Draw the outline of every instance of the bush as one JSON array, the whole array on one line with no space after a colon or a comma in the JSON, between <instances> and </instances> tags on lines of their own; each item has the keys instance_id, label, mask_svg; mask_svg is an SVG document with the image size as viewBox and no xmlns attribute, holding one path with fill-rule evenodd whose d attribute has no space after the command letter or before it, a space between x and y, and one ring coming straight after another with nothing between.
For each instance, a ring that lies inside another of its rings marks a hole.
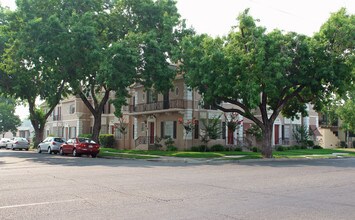
<instances>
[{"instance_id":1,"label":"bush","mask_svg":"<svg viewBox=\"0 0 355 220\"><path fill-rule=\"evenodd\" d=\"M314 146L314 141L310 140L307 140L307 145L310 147Z\"/></svg>"},{"instance_id":2,"label":"bush","mask_svg":"<svg viewBox=\"0 0 355 220\"><path fill-rule=\"evenodd\" d=\"M252 150L254 152L259 152L259 149L256 147L252 147L251 151Z\"/></svg>"},{"instance_id":3,"label":"bush","mask_svg":"<svg viewBox=\"0 0 355 220\"><path fill-rule=\"evenodd\" d=\"M210 149L210 151L215 152L224 151L225 150L224 146L220 144L215 144L217 145L213 145Z\"/></svg>"},{"instance_id":4,"label":"bush","mask_svg":"<svg viewBox=\"0 0 355 220\"><path fill-rule=\"evenodd\" d=\"M276 149L276 151L284 151L287 149L283 146L277 146Z\"/></svg>"},{"instance_id":5,"label":"bush","mask_svg":"<svg viewBox=\"0 0 355 220\"><path fill-rule=\"evenodd\" d=\"M353 148L355 148L355 141L353 141Z\"/></svg>"},{"instance_id":6,"label":"bush","mask_svg":"<svg viewBox=\"0 0 355 220\"><path fill-rule=\"evenodd\" d=\"M316 149L324 149L322 147L318 145L315 145L311 148Z\"/></svg>"},{"instance_id":7,"label":"bush","mask_svg":"<svg viewBox=\"0 0 355 220\"><path fill-rule=\"evenodd\" d=\"M167 151L177 151L177 147L176 147L172 145L168 145L166 148Z\"/></svg>"},{"instance_id":8,"label":"bush","mask_svg":"<svg viewBox=\"0 0 355 220\"><path fill-rule=\"evenodd\" d=\"M208 150L207 146L203 145L199 145L201 146L192 146L190 150L194 152L203 152L208 151Z\"/></svg>"},{"instance_id":9,"label":"bush","mask_svg":"<svg viewBox=\"0 0 355 220\"><path fill-rule=\"evenodd\" d=\"M114 144L115 140L114 141L114 136L111 134L100 134L99 137L99 141L101 146L103 147L112 148Z\"/></svg>"},{"instance_id":10,"label":"bush","mask_svg":"<svg viewBox=\"0 0 355 220\"><path fill-rule=\"evenodd\" d=\"M80 134L79 137L86 138L91 138L92 136L92 134Z\"/></svg>"},{"instance_id":11,"label":"bush","mask_svg":"<svg viewBox=\"0 0 355 220\"><path fill-rule=\"evenodd\" d=\"M237 151L241 152L242 150L242 148L241 147L237 147L236 146L235 151Z\"/></svg>"}]
</instances>

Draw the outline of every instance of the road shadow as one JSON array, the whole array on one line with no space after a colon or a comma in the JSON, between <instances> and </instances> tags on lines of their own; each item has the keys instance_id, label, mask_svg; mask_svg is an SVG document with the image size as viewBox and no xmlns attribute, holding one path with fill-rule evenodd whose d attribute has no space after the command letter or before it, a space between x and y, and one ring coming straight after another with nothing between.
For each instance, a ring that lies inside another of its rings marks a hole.
<instances>
[{"instance_id":1,"label":"road shadow","mask_svg":"<svg viewBox=\"0 0 355 220\"><path fill-rule=\"evenodd\" d=\"M144 167L148 168L159 167L181 167L204 166L222 166L227 165L231 166L268 167L278 168L291 167L302 167L317 166L328 167L351 168L355 168L355 158L322 159L301 159L279 160L275 159L265 160L267 159L248 161L249 160L234 161L206 160L191 162L182 160L178 161L163 161L155 160L133 159L124 159L117 158L113 159L99 158L93 158L85 156L80 157L53 155L43 153L41 154L35 152L17 151L6 151L0 150L0 166L4 164L11 164L1 159L4 156L22 159L22 162L28 162L36 164L64 166L77 166L81 167L90 166L126 167Z\"/></svg>"}]
</instances>

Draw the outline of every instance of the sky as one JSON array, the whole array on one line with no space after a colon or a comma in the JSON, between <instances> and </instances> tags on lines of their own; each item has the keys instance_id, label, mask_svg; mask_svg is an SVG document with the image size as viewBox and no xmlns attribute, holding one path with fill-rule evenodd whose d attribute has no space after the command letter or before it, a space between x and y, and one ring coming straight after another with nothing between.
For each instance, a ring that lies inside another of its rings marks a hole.
<instances>
[{"instance_id":1,"label":"sky","mask_svg":"<svg viewBox=\"0 0 355 220\"><path fill-rule=\"evenodd\" d=\"M188 26L192 26L198 34L206 33L212 36L223 36L228 34L232 27L237 24L236 17L247 8L250 8L250 14L256 19L260 19L260 25L265 27L270 31L276 28L287 32L292 31L310 36L317 32L321 26L329 17L330 13L338 11L342 7L347 8L348 13L355 14L355 0L266 0L177 0L177 6L182 18L186 19ZM15 0L0 0L0 4L8 6L13 9L15 8ZM22 107L17 108L17 112L21 118L26 117L26 108Z\"/></svg>"}]
</instances>

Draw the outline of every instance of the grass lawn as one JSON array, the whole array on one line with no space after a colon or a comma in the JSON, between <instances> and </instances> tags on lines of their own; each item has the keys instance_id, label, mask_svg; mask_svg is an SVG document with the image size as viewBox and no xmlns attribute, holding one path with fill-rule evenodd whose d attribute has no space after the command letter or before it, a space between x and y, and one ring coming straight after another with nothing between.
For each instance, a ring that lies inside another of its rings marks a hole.
<instances>
[{"instance_id":1,"label":"grass lawn","mask_svg":"<svg viewBox=\"0 0 355 220\"><path fill-rule=\"evenodd\" d=\"M251 152L230 151L216 152L202 152L180 151L157 151L135 150L120 150L109 148L101 148L99 156L110 156L124 158L146 159L157 158L161 156L175 157L194 158L222 158L228 160L253 159L258 159L262 158L261 153ZM274 151L272 155L276 158L303 158L307 157L318 158L328 158L337 157L336 153L346 153L346 156L355 157L355 151L348 151L344 149L299 149L301 150L296 150ZM233 156L244 156L242 157L237 157L233 158Z\"/></svg>"}]
</instances>

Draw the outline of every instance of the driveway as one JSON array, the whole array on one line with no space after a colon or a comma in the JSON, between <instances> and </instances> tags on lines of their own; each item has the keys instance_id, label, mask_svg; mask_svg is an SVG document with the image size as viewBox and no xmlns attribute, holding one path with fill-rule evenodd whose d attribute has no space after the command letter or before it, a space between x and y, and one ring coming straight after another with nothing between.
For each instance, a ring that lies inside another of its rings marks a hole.
<instances>
[{"instance_id":1,"label":"driveway","mask_svg":"<svg viewBox=\"0 0 355 220\"><path fill-rule=\"evenodd\" d=\"M347 219L355 219L355 158L341 159L287 161L253 162L221 164L173 163L133 160L115 160L83 157L78 158L44 154L38 154L33 152L0 150L0 219L156 219Z\"/></svg>"}]
</instances>

